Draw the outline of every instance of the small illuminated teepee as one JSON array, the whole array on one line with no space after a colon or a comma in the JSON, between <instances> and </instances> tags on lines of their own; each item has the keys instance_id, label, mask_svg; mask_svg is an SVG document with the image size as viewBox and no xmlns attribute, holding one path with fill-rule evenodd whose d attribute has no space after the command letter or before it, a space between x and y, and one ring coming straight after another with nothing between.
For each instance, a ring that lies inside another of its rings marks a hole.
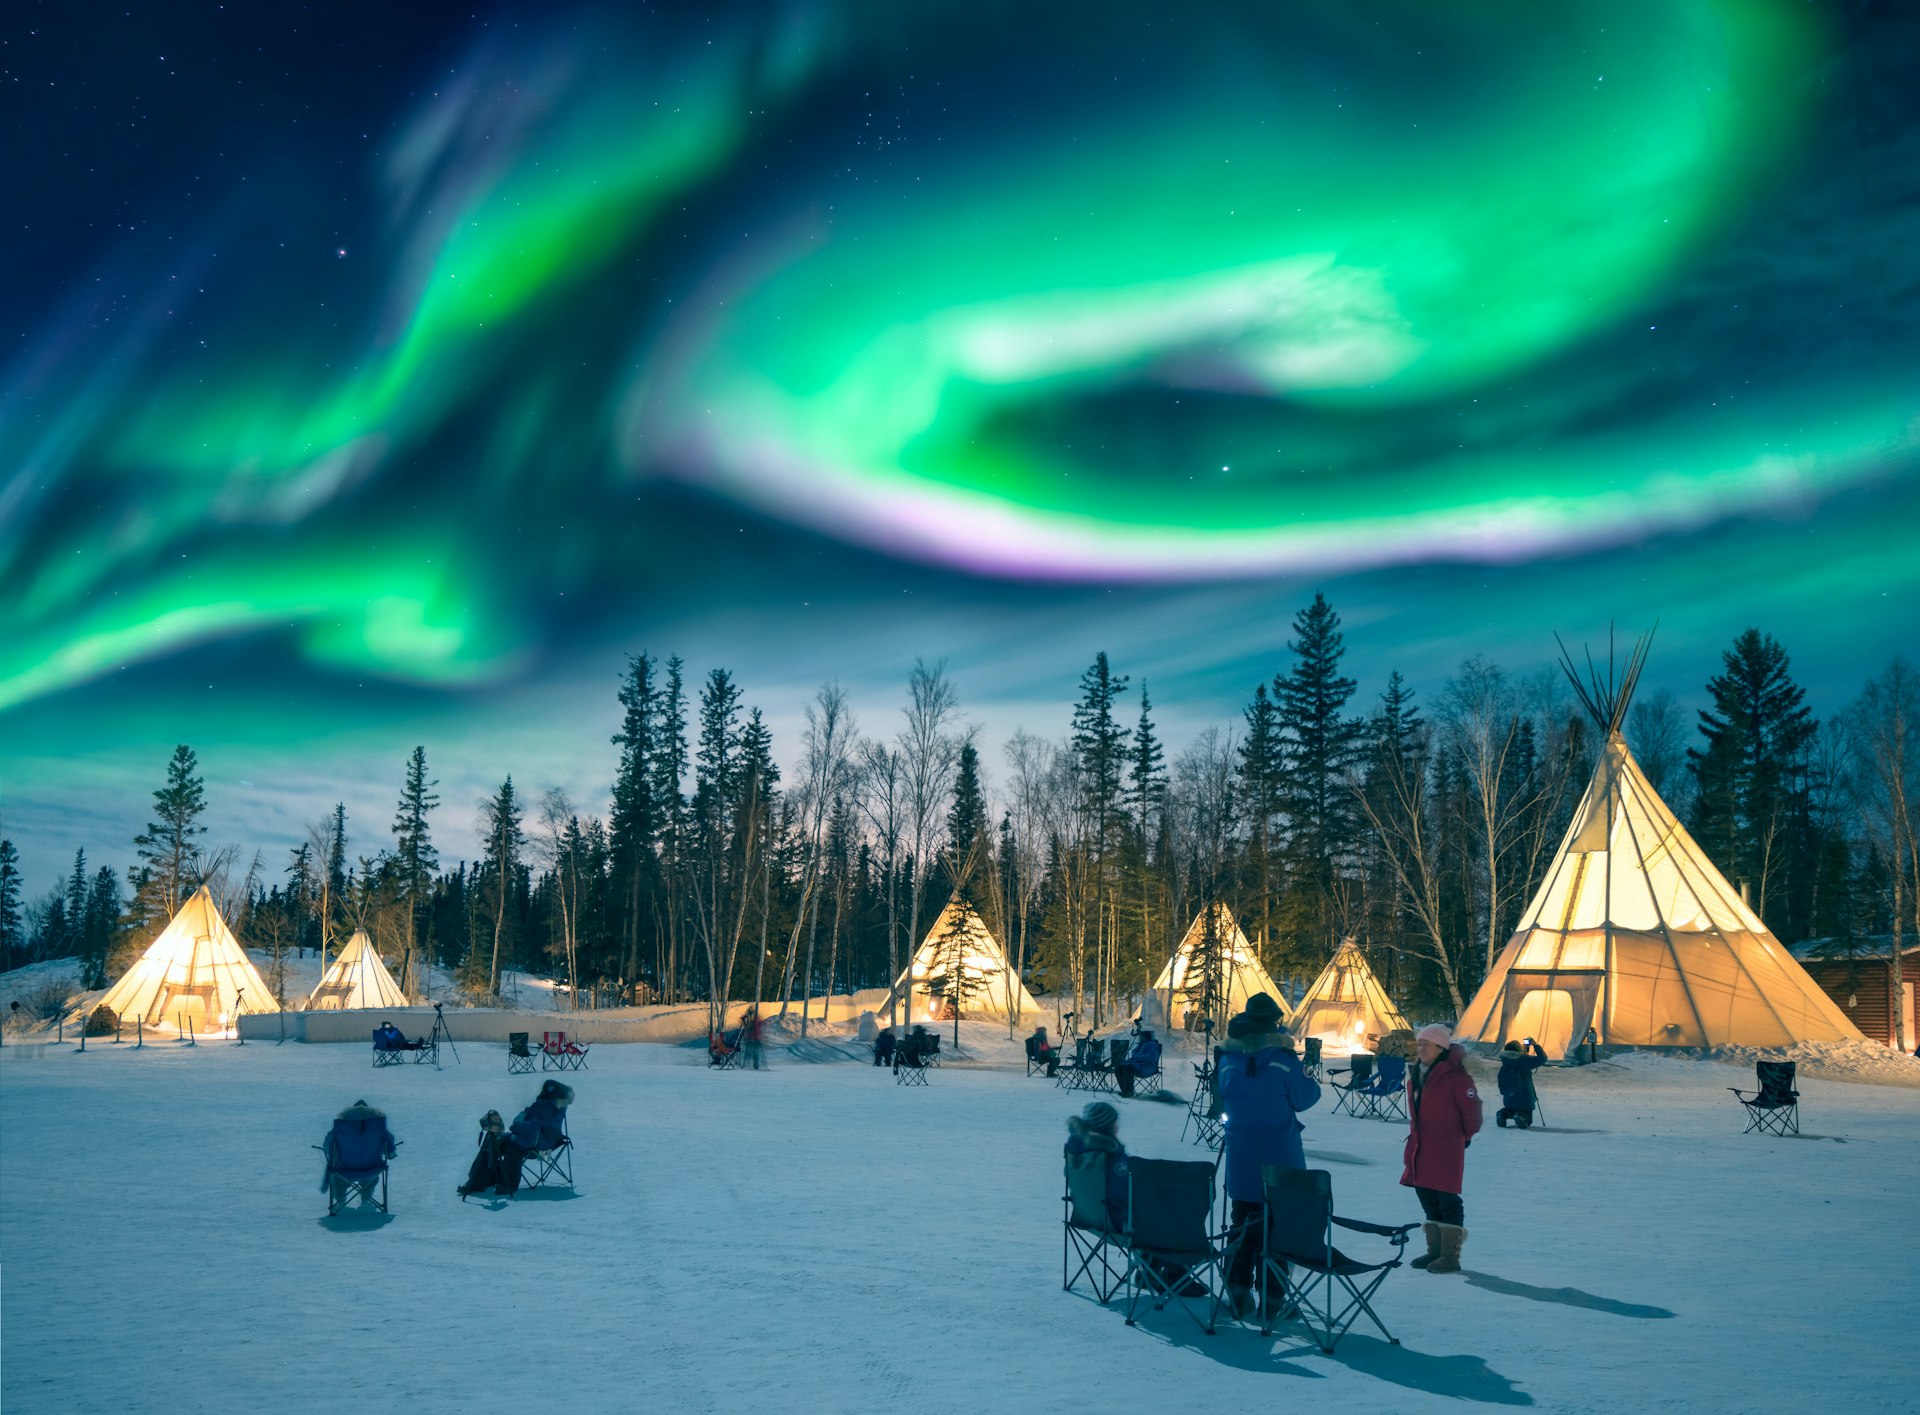
<instances>
[{"instance_id":1,"label":"small illuminated teepee","mask_svg":"<svg viewBox=\"0 0 1920 1415\"><path fill-rule=\"evenodd\" d=\"M335 1010L399 1008L409 1006L409 1000L384 964L365 932L357 929L306 1001L306 1010Z\"/></svg>"},{"instance_id":2,"label":"small illuminated teepee","mask_svg":"<svg viewBox=\"0 0 1920 1415\"><path fill-rule=\"evenodd\" d=\"M179 910L151 946L104 996L100 1002L124 1020L177 1025L185 1017L198 1029L228 1027L239 1012L276 1012L281 1010L272 993L222 918L207 887L202 885Z\"/></svg>"},{"instance_id":3,"label":"small illuminated teepee","mask_svg":"<svg viewBox=\"0 0 1920 1415\"><path fill-rule=\"evenodd\" d=\"M909 964L894 985L885 1008L905 1008L901 1021L920 1023L951 1019L951 990L945 981L948 962L957 946L966 980L962 987L961 1016L968 1018L991 1017L1019 1021L1022 1014L1038 1016L1043 1012L1014 971L1003 950L971 905L955 894L935 920Z\"/></svg>"},{"instance_id":4,"label":"small illuminated teepee","mask_svg":"<svg viewBox=\"0 0 1920 1415\"><path fill-rule=\"evenodd\" d=\"M1409 1029L1409 1023L1389 999L1353 938L1346 938L1295 1009L1292 1029L1297 1036L1321 1038L1325 1047L1364 1050L1370 1039L1392 1031Z\"/></svg>"},{"instance_id":5,"label":"small illuminated teepee","mask_svg":"<svg viewBox=\"0 0 1920 1415\"><path fill-rule=\"evenodd\" d=\"M1224 1037L1224 1019L1243 1010L1249 997L1265 992L1280 1005L1283 1018L1290 1016L1285 994L1266 971L1249 940L1239 928L1229 907L1217 902L1196 916L1175 952L1151 989L1173 1024L1189 1031L1197 1028L1203 1007L1204 979L1200 976L1210 916L1220 967L1214 1011L1216 1026Z\"/></svg>"},{"instance_id":6,"label":"small illuminated teepee","mask_svg":"<svg viewBox=\"0 0 1920 1415\"><path fill-rule=\"evenodd\" d=\"M1520 924L1459 1023L1459 1038L1493 1044L1531 1036L1556 1058L1585 1039L1589 1027L1600 1044L1693 1047L1728 1045L1768 1046L1859 1038L1861 1034L1744 902L1659 797L1631 755L1621 729L1651 636L1637 644L1618 683L1602 683L1592 668L1584 685L1563 653L1563 667L1606 738L1594 776Z\"/></svg>"}]
</instances>

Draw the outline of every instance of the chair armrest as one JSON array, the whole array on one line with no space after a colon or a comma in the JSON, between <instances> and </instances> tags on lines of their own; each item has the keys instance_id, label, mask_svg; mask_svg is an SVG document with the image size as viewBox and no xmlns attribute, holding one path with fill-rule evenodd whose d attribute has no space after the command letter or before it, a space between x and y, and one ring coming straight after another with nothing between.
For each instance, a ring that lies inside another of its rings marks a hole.
<instances>
[{"instance_id":1,"label":"chair armrest","mask_svg":"<svg viewBox=\"0 0 1920 1415\"><path fill-rule=\"evenodd\" d=\"M1728 1087L1727 1089L1738 1097L1744 1102L1745 1098L1745 1093L1738 1088ZM1754 1094L1758 1095L1758 1091Z\"/></svg>"},{"instance_id":2,"label":"chair armrest","mask_svg":"<svg viewBox=\"0 0 1920 1415\"><path fill-rule=\"evenodd\" d=\"M1421 1223L1412 1223L1394 1226L1381 1225L1364 1221L1352 1220L1333 1215L1332 1223L1353 1231L1371 1233L1402 1240L1415 1228L1421 1227Z\"/></svg>"}]
</instances>

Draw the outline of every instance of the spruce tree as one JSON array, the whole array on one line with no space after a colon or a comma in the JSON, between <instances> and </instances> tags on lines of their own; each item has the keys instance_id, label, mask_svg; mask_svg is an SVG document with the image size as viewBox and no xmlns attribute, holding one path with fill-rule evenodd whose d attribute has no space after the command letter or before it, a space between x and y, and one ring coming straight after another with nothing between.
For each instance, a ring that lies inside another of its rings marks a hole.
<instances>
[{"instance_id":1,"label":"spruce tree","mask_svg":"<svg viewBox=\"0 0 1920 1415\"><path fill-rule=\"evenodd\" d=\"M169 761L166 786L154 792L156 820L150 821L145 831L135 838L136 853L145 866L143 894L136 902L143 926L167 921L178 907L191 876L196 839L207 831L198 821L206 808L204 782L198 774L197 756L188 745L178 745Z\"/></svg>"},{"instance_id":2,"label":"spruce tree","mask_svg":"<svg viewBox=\"0 0 1920 1415\"><path fill-rule=\"evenodd\" d=\"M438 855L430 836L427 816L440 802L432 789L438 782L428 779L424 745L417 745L410 757L392 828L395 839L395 880L405 912L405 928L400 985L417 997L425 994L420 982L426 971L418 968L416 936L419 925L427 918Z\"/></svg>"},{"instance_id":3,"label":"spruce tree","mask_svg":"<svg viewBox=\"0 0 1920 1415\"><path fill-rule=\"evenodd\" d=\"M1713 706L1699 711L1699 729L1705 745L1687 752L1697 789L1691 828L1711 857L1726 863L1734 880L1750 885L1754 910L1765 916L1770 888L1801 849L1795 835L1810 828L1804 757L1818 727L1790 675L1787 653L1771 636L1749 627L1723 656L1723 670L1706 684ZM1795 932L1782 922L1781 937L1793 942Z\"/></svg>"},{"instance_id":4,"label":"spruce tree","mask_svg":"<svg viewBox=\"0 0 1920 1415\"><path fill-rule=\"evenodd\" d=\"M1079 768L1083 805L1092 824L1090 838L1096 973L1094 1022L1098 1026L1113 980L1115 953L1110 928L1111 856L1120 815L1122 780L1126 765L1126 733L1115 714L1117 700L1128 688L1128 676L1112 674L1106 652L1101 651L1080 679L1081 696L1074 710L1071 743Z\"/></svg>"},{"instance_id":5,"label":"spruce tree","mask_svg":"<svg viewBox=\"0 0 1920 1415\"><path fill-rule=\"evenodd\" d=\"M118 878L109 867L101 866L94 875L85 906L84 947L81 955L86 964L82 986L89 990L105 987L108 981L107 966L120 925L121 898Z\"/></svg>"},{"instance_id":6,"label":"spruce tree","mask_svg":"<svg viewBox=\"0 0 1920 1415\"><path fill-rule=\"evenodd\" d=\"M967 898L973 877L988 852L986 837L987 811L981 780L979 754L970 738L962 743L957 760L953 802L948 813L947 830L948 867L953 889Z\"/></svg>"},{"instance_id":7,"label":"spruce tree","mask_svg":"<svg viewBox=\"0 0 1920 1415\"><path fill-rule=\"evenodd\" d=\"M325 922L328 936L333 938L337 927L345 921L348 896L346 812L343 803L337 803L328 832L329 847L326 865L329 918Z\"/></svg>"},{"instance_id":8,"label":"spruce tree","mask_svg":"<svg viewBox=\"0 0 1920 1415\"><path fill-rule=\"evenodd\" d=\"M623 710L621 729L611 739L621 750L613 785L610 832L617 927L626 958L625 976L637 971L640 935L652 871L655 845L662 826L654 792L658 781L656 762L660 710L659 695L653 683L654 661L645 652L627 658L627 673L618 694Z\"/></svg>"},{"instance_id":9,"label":"spruce tree","mask_svg":"<svg viewBox=\"0 0 1920 1415\"><path fill-rule=\"evenodd\" d=\"M515 895L520 879L525 838L520 804L510 774L484 808L485 845L482 869L486 885L485 893L486 924L491 934L491 956L487 981L487 996L498 996L503 950L511 958L517 916Z\"/></svg>"},{"instance_id":10,"label":"spruce tree","mask_svg":"<svg viewBox=\"0 0 1920 1415\"><path fill-rule=\"evenodd\" d=\"M0 839L0 972L12 970L25 962L25 942L22 912L22 883L17 849L10 839Z\"/></svg>"},{"instance_id":11,"label":"spruce tree","mask_svg":"<svg viewBox=\"0 0 1920 1415\"><path fill-rule=\"evenodd\" d=\"M1357 684L1338 672L1344 649L1339 617L1321 593L1294 620L1295 639L1288 646L1296 658L1290 673L1275 678L1274 687L1285 754L1282 800L1288 822L1289 930L1295 950L1308 949L1316 957L1333 946L1333 886L1342 862L1352 851L1357 834L1346 776L1362 737L1362 724L1342 714Z\"/></svg>"},{"instance_id":12,"label":"spruce tree","mask_svg":"<svg viewBox=\"0 0 1920 1415\"><path fill-rule=\"evenodd\" d=\"M1247 921L1257 950L1264 962L1269 956L1275 916L1277 842L1283 803L1284 749L1277 706L1264 685L1260 684L1244 714L1246 733L1240 748L1237 770L1240 786L1238 796L1249 831L1247 858L1258 899Z\"/></svg>"},{"instance_id":13,"label":"spruce tree","mask_svg":"<svg viewBox=\"0 0 1920 1415\"><path fill-rule=\"evenodd\" d=\"M64 956L85 958L87 909L90 889L90 881L84 849L76 849L73 866L65 885L65 915L67 931L63 952Z\"/></svg>"}]
</instances>

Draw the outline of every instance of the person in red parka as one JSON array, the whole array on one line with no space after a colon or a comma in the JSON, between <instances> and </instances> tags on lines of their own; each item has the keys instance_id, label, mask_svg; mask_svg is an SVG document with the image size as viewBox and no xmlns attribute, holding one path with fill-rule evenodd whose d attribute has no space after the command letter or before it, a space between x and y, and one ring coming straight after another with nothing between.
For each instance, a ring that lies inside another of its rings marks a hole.
<instances>
[{"instance_id":1,"label":"person in red parka","mask_svg":"<svg viewBox=\"0 0 1920 1415\"><path fill-rule=\"evenodd\" d=\"M1454 1044L1448 1027L1433 1023L1420 1029L1416 1037L1417 1062L1409 1068L1407 1085L1410 1132L1405 1145L1402 1185L1414 1188L1424 1210L1427 1254L1412 1260L1411 1266L1438 1273L1457 1272L1466 1233L1462 1198L1465 1150L1482 1125L1482 1103L1466 1067L1464 1049Z\"/></svg>"}]
</instances>

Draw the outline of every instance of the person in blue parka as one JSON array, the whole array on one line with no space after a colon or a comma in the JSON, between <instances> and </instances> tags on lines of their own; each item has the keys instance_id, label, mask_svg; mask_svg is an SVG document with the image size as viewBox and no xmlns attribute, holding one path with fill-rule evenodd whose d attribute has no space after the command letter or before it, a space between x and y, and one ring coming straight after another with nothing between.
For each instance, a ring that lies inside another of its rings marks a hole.
<instances>
[{"instance_id":1,"label":"person in blue parka","mask_svg":"<svg viewBox=\"0 0 1920 1415\"><path fill-rule=\"evenodd\" d=\"M1218 1087L1224 1113L1226 1188L1231 1204L1230 1237L1235 1249L1228 1275L1228 1294L1237 1318L1253 1311L1252 1277L1261 1245L1255 1222L1264 1207L1264 1165L1305 1168L1299 1114L1317 1104L1322 1092L1318 1083L1306 1074L1289 1032L1281 1025L1279 1004L1262 992L1249 999L1245 1011L1230 1021L1227 1040L1220 1049Z\"/></svg>"},{"instance_id":2,"label":"person in blue parka","mask_svg":"<svg viewBox=\"0 0 1920 1415\"><path fill-rule=\"evenodd\" d=\"M1496 1114L1496 1125L1504 1129L1511 1123L1518 1128L1529 1128L1533 1122L1536 1100L1532 1074L1547 1062L1547 1054L1534 1038L1525 1038L1525 1045L1531 1052L1523 1052L1521 1040L1509 1040L1502 1049L1498 1077L1502 1106Z\"/></svg>"},{"instance_id":3,"label":"person in blue parka","mask_svg":"<svg viewBox=\"0 0 1920 1415\"><path fill-rule=\"evenodd\" d=\"M1126 1060L1115 1068L1115 1076L1121 1095L1131 1099L1138 1078L1158 1075L1161 1053L1161 1048L1151 1029L1141 1028Z\"/></svg>"}]
</instances>

